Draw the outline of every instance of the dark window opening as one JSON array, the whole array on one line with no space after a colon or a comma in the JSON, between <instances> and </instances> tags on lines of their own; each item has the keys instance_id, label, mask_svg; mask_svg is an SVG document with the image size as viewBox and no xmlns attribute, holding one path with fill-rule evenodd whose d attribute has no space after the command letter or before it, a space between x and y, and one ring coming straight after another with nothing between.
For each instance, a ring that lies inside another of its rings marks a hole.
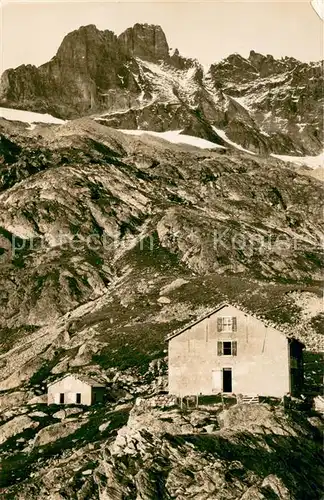
<instances>
[{"instance_id":1,"label":"dark window opening","mask_svg":"<svg viewBox=\"0 0 324 500\"><path fill-rule=\"evenodd\" d=\"M224 355L229 355L236 356L237 354L237 342L225 341L226 342L219 341L217 344L217 353L219 356Z\"/></svg>"},{"instance_id":2,"label":"dark window opening","mask_svg":"<svg viewBox=\"0 0 324 500\"><path fill-rule=\"evenodd\" d=\"M76 393L76 403L79 404L81 403L81 393Z\"/></svg>"},{"instance_id":3,"label":"dark window opening","mask_svg":"<svg viewBox=\"0 0 324 500\"><path fill-rule=\"evenodd\" d=\"M64 393L60 393L60 404L64 404L65 397L63 396L65 396Z\"/></svg>"},{"instance_id":4,"label":"dark window opening","mask_svg":"<svg viewBox=\"0 0 324 500\"><path fill-rule=\"evenodd\" d=\"M230 342L223 342L223 355L231 355L232 353L232 343Z\"/></svg>"}]
</instances>

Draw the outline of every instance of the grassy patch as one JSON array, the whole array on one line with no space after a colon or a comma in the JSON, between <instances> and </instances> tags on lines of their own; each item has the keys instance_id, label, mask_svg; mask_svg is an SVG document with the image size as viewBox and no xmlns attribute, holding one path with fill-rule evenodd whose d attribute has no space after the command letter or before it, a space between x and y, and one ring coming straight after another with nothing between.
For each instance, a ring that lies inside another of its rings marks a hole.
<instances>
[{"instance_id":1,"label":"grassy patch","mask_svg":"<svg viewBox=\"0 0 324 500\"><path fill-rule=\"evenodd\" d=\"M164 356L163 350L165 349L164 335L160 342L155 338L139 337L135 337L130 334L127 338L126 344L118 345L118 339L111 339L110 345L101 350L100 354L95 354L93 357L93 361L99 364L102 368L106 369L117 366L119 370L123 370L134 367L139 368L139 373L144 374L148 369L149 363L153 360Z\"/></svg>"},{"instance_id":2,"label":"grassy patch","mask_svg":"<svg viewBox=\"0 0 324 500\"><path fill-rule=\"evenodd\" d=\"M315 316L311 318L311 324L313 328L316 332L317 333L324 335L324 313L322 312Z\"/></svg>"},{"instance_id":3,"label":"grassy patch","mask_svg":"<svg viewBox=\"0 0 324 500\"><path fill-rule=\"evenodd\" d=\"M44 384L44 383L51 374L51 371L54 366L58 363L62 356L63 356L64 352L61 348L56 353L56 355L49 361L45 361L39 369L30 377L28 385L30 387L36 386Z\"/></svg>"},{"instance_id":4,"label":"grassy patch","mask_svg":"<svg viewBox=\"0 0 324 500\"><path fill-rule=\"evenodd\" d=\"M146 268L156 269L158 271L166 271L170 269L182 268L178 256L162 246L159 240L157 232L153 232L127 253L127 261L131 261L133 265L136 264L136 267L141 269ZM126 264L124 257L122 264Z\"/></svg>"},{"instance_id":5,"label":"grassy patch","mask_svg":"<svg viewBox=\"0 0 324 500\"><path fill-rule=\"evenodd\" d=\"M319 352L314 352L306 351L303 353L304 367L304 384L303 393L314 396L319 394L323 394L323 367L324 357L323 353Z\"/></svg>"},{"instance_id":6,"label":"grassy patch","mask_svg":"<svg viewBox=\"0 0 324 500\"><path fill-rule=\"evenodd\" d=\"M5 352L12 348L12 347L16 341L24 337L25 334L29 334L36 331L40 328L35 325L24 325L24 326L13 328L4 328L0 329L0 340L1 352Z\"/></svg>"}]
</instances>

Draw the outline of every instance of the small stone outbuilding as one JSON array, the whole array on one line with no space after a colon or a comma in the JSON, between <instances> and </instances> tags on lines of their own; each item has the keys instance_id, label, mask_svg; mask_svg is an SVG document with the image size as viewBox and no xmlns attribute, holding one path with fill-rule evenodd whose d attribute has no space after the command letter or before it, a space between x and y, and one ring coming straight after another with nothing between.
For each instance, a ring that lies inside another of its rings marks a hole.
<instances>
[{"instance_id":1,"label":"small stone outbuilding","mask_svg":"<svg viewBox=\"0 0 324 500\"><path fill-rule=\"evenodd\" d=\"M105 393L105 385L91 378L80 375L74 375L68 374L63 377L49 384L48 385L48 404L58 404L62 405L67 404L75 404L90 405L104 401Z\"/></svg>"}]
</instances>

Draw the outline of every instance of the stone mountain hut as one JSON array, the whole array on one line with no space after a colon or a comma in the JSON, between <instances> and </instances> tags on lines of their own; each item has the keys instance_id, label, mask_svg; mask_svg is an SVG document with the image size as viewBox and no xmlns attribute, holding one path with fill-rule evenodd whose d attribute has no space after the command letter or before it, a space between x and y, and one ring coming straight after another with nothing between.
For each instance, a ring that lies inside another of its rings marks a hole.
<instances>
[{"instance_id":1,"label":"stone mountain hut","mask_svg":"<svg viewBox=\"0 0 324 500\"><path fill-rule=\"evenodd\" d=\"M224 393L255 397L257 396L282 397L287 394L298 395L301 391L303 375L302 352L304 345L271 326L267 326L262 320L229 304L222 304L208 314L168 336L169 393L179 397Z\"/></svg>"},{"instance_id":2,"label":"stone mountain hut","mask_svg":"<svg viewBox=\"0 0 324 500\"><path fill-rule=\"evenodd\" d=\"M68 374L63 377L49 384L48 385L48 404L76 404L89 405L104 401L105 391L105 385L85 376Z\"/></svg>"}]
</instances>

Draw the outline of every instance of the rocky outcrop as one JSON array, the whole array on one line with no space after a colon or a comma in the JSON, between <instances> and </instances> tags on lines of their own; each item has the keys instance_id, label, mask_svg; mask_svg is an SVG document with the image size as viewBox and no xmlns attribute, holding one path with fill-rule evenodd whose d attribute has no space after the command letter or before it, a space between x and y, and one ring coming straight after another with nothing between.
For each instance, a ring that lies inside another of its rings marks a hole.
<instances>
[{"instance_id":1,"label":"rocky outcrop","mask_svg":"<svg viewBox=\"0 0 324 500\"><path fill-rule=\"evenodd\" d=\"M17 392L2 393L0 396L0 407L2 411L9 410L14 407L17 407L25 403L28 396L25 391L15 391Z\"/></svg>"},{"instance_id":2,"label":"rocky outcrop","mask_svg":"<svg viewBox=\"0 0 324 500\"><path fill-rule=\"evenodd\" d=\"M48 444L54 441L64 438L73 433L81 426L86 422L82 421L69 420L71 421L66 421L55 424L50 425L40 430L36 435L34 441L34 446L43 446Z\"/></svg>"},{"instance_id":3,"label":"rocky outcrop","mask_svg":"<svg viewBox=\"0 0 324 500\"><path fill-rule=\"evenodd\" d=\"M166 37L161 27L156 25L142 24L137 23L131 28L129 28L120 35L119 35L118 40L126 53L134 57L153 62L165 61L169 61L169 49Z\"/></svg>"},{"instance_id":4,"label":"rocky outcrop","mask_svg":"<svg viewBox=\"0 0 324 500\"><path fill-rule=\"evenodd\" d=\"M324 400L323 396L318 395L314 400L314 407L317 412L322 414L323 416L324 414Z\"/></svg>"},{"instance_id":5,"label":"rocky outcrop","mask_svg":"<svg viewBox=\"0 0 324 500\"><path fill-rule=\"evenodd\" d=\"M73 408L69 407L71 408L62 409L52 414L53 418L56 418L60 420L64 420L66 418L71 416L72 415L76 415L82 412L83 410L80 408Z\"/></svg>"},{"instance_id":6,"label":"rocky outcrop","mask_svg":"<svg viewBox=\"0 0 324 500\"><path fill-rule=\"evenodd\" d=\"M0 477L1 493L4 498L14 497L23 500L54 498L72 498L76 491L79 500L95 497L120 499L136 497L149 499L154 498L207 499L211 498L246 499L272 496L282 500L305 498L317 500L322 492L321 470L322 444L319 434L320 416L307 418L307 410L297 411L291 408L287 413L278 400L269 404L233 404L225 401L185 410L179 408L174 398L162 393L148 398L143 378L141 379L142 397L137 399L134 406L107 404L87 408L86 414L73 414L73 419L51 424L54 409L46 406L46 413L34 410L29 415L39 420L36 424L42 427L36 435L37 427L25 429L26 433L12 442L6 441L2 460L4 473Z\"/></svg>"},{"instance_id":7,"label":"rocky outcrop","mask_svg":"<svg viewBox=\"0 0 324 500\"><path fill-rule=\"evenodd\" d=\"M323 139L323 126L321 118L321 109L323 101L323 68L322 63L302 63L293 58L285 57L277 61L270 55L265 56L251 51L249 58L245 59L237 54L211 66L209 73L215 87L231 100L225 103L223 126L231 139L253 151L264 151L269 147L273 152L286 150L298 154L304 154L308 151L317 152L321 151ZM242 131L245 127L245 131L242 137Z\"/></svg>"},{"instance_id":8,"label":"rocky outcrop","mask_svg":"<svg viewBox=\"0 0 324 500\"><path fill-rule=\"evenodd\" d=\"M131 56L125 53L115 34L108 30L100 32L93 24L81 28L68 34L62 42L55 56L48 62L37 68L33 66L20 66L17 70L9 69L3 74L0 89L0 100L7 106L12 105L39 111L48 111L58 116L69 118L86 114L108 107L123 94L127 91L131 94L139 93L138 87L131 70L126 66ZM113 90L113 96L109 95L109 90Z\"/></svg>"},{"instance_id":9,"label":"rocky outcrop","mask_svg":"<svg viewBox=\"0 0 324 500\"><path fill-rule=\"evenodd\" d=\"M98 112L101 116L72 120L61 125L35 125L0 120L0 262L0 337L1 423L3 472L0 478L1 496L23 500L115 498L224 500L262 498L320 499L322 443L319 439L321 416L307 413L307 397L303 401L303 412L275 404L235 405L229 408L224 401L196 408L179 408L176 399L167 395L167 335L213 309L215 305L226 300L300 340L312 351L305 375L305 389L313 394L320 391L322 380L318 352L322 342L321 290L319 286L323 265L322 184L307 172L266 155L271 151L317 151L320 126L317 114L321 96L318 66L251 53L248 60L235 55L205 74L198 62L183 58L176 51L170 58L164 35L157 27L137 25L119 37L90 25L67 35L54 59L39 68L28 66L6 72L2 81L2 96L7 105L23 104L67 116ZM106 381L108 401L85 409L46 406L46 385L69 369ZM131 136L108 126L164 131L174 127L227 147L202 149L193 145L175 144L155 135ZM250 154L230 145L231 140L250 150ZM314 407L321 412L322 401L316 397Z\"/></svg>"},{"instance_id":10,"label":"rocky outcrop","mask_svg":"<svg viewBox=\"0 0 324 500\"><path fill-rule=\"evenodd\" d=\"M169 59L169 49L164 33L159 26L137 24L117 37L114 33L108 30L100 31L93 25L83 26L67 35L63 40L55 56L48 62L37 68L31 65L23 65L15 69L9 69L2 75L0 87L0 102L4 105L43 112L47 111L57 116L69 118L97 112L106 109L125 107L130 107L136 104L136 98L140 93L138 82L138 69L135 58L140 57L146 60L157 62Z\"/></svg>"},{"instance_id":11,"label":"rocky outcrop","mask_svg":"<svg viewBox=\"0 0 324 500\"><path fill-rule=\"evenodd\" d=\"M282 441L298 440L296 429L303 432L297 421L287 418L280 408L276 410L260 405L252 406L246 405L245 414L249 413L251 422L254 421L255 430L259 426L260 435L255 435L251 427L245 428L243 432L238 431L243 427L241 419L243 407L237 412L236 406L230 408L226 411L231 415L231 423L229 427L208 434L208 430L200 426L205 419L215 418L215 408L211 407L207 412L196 411L177 416L178 422L176 423L174 410L160 412L153 410L140 414L135 408L131 413L128 424L119 431L114 444L109 448L112 454L107 460L108 464L100 464L99 468L100 472L109 471L108 491L120 491L120 498L128 492L127 486L122 486L120 479L116 473L116 468L126 461L133 464L133 484L137 494L144 498L154 498L158 491L165 491L165 497L206 499L211 498L242 498L246 499L261 498L266 494L273 495L282 500L287 500L300 494L299 486L294 485L283 475L277 471L275 465L277 453L276 446ZM256 454L260 459L260 449L275 461L265 467L264 463L252 468L247 465L246 447L251 446L250 451L255 463ZM263 440L266 421L269 425L268 434L274 437ZM160 479L158 487L154 479L156 473ZM146 464L140 468L137 466L138 462ZM233 473L235 480L228 480ZM156 460L157 453L159 457L158 464ZM123 468L123 476L127 472Z\"/></svg>"},{"instance_id":12,"label":"rocky outcrop","mask_svg":"<svg viewBox=\"0 0 324 500\"><path fill-rule=\"evenodd\" d=\"M10 438L16 435L20 434L27 429L31 429L36 428L39 424L35 421L30 418L26 415L20 415L5 423L0 427L0 445Z\"/></svg>"},{"instance_id":13,"label":"rocky outcrop","mask_svg":"<svg viewBox=\"0 0 324 500\"><path fill-rule=\"evenodd\" d=\"M285 426L284 408L282 407L277 408L276 413L272 411L269 405L237 404L230 408L222 411L218 415L218 419L221 429L235 430L244 432L248 430L257 433L275 433L278 435L297 435L296 431L292 429L288 422Z\"/></svg>"}]
</instances>

